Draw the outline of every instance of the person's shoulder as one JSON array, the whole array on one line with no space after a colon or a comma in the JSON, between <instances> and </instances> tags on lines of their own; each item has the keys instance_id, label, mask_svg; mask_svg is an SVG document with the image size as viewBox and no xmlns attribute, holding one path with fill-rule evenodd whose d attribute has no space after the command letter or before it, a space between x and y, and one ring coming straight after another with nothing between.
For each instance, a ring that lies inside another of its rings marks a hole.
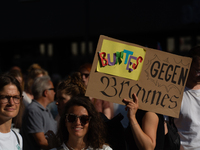
<instances>
[{"instance_id":1,"label":"person's shoulder","mask_svg":"<svg viewBox=\"0 0 200 150\"><path fill-rule=\"evenodd\" d=\"M59 147L58 146L57 150L69 150L65 144L64 143Z\"/></svg>"},{"instance_id":2,"label":"person's shoulder","mask_svg":"<svg viewBox=\"0 0 200 150\"><path fill-rule=\"evenodd\" d=\"M39 105L41 104L37 104L39 103L35 100L31 100L33 101L28 105L27 109L30 111L38 110L41 106Z\"/></svg>"},{"instance_id":3,"label":"person's shoulder","mask_svg":"<svg viewBox=\"0 0 200 150\"><path fill-rule=\"evenodd\" d=\"M21 142L19 143L22 143L23 139L21 135L21 133L20 135L17 131L16 133L19 138Z\"/></svg>"},{"instance_id":4,"label":"person's shoulder","mask_svg":"<svg viewBox=\"0 0 200 150\"><path fill-rule=\"evenodd\" d=\"M14 136L17 138L18 142L22 148L23 139L20 133L19 134L16 130L12 129L10 131L13 135Z\"/></svg>"},{"instance_id":5,"label":"person's shoulder","mask_svg":"<svg viewBox=\"0 0 200 150\"><path fill-rule=\"evenodd\" d=\"M31 105L30 103L26 109L26 113L25 116L39 116L37 115L41 116L42 114L41 108L32 102Z\"/></svg>"},{"instance_id":6,"label":"person's shoulder","mask_svg":"<svg viewBox=\"0 0 200 150\"><path fill-rule=\"evenodd\" d=\"M31 100L33 101L26 107L29 108L36 106L35 105L35 100Z\"/></svg>"},{"instance_id":7,"label":"person's shoulder","mask_svg":"<svg viewBox=\"0 0 200 150\"><path fill-rule=\"evenodd\" d=\"M112 148L108 145L104 144L102 148L98 148L97 150L112 150ZM89 147L85 150L94 150L94 148L90 147Z\"/></svg>"},{"instance_id":8,"label":"person's shoulder","mask_svg":"<svg viewBox=\"0 0 200 150\"><path fill-rule=\"evenodd\" d=\"M104 144L103 146L103 150L112 150L112 148L108 145Z\"/></svg>"},{"instance_id":9,"label":"person's shoulder","mask_svg":"<svg viewBox=\"0 0 200 150\"><path fill-rule=\"evenodd\" d=\"M15 131L16 130L13 131L12 129L12 131L16 133L19 138L23 138L22 137L20 133Z\"/></svg>"},{"instance_id":10,"label":"person's shoulder","mask_svg":"<svg viewBox=\"0 0 200 150\"><path fill-rule=\"evenodd\" d=\"M27 113L33 113L38 112L38 108L30 104L28 108L27 109Z\"/></svg>"}]
</instances>

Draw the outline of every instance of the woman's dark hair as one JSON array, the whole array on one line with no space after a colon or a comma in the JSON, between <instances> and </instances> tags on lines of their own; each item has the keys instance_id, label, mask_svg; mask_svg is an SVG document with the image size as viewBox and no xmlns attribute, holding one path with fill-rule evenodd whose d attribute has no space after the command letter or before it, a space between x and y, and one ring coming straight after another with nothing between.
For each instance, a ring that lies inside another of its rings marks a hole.
<instances>
[{"instance_id":1,"label":"woman's dark hair","mask_svg":"<svg viewBox=\"0 0 200 150\"><path fill-rule=\"evenodd\" d=\"M76 106L82 106L86 109L88 113L91 118L89 124L88 130L85 141L87 146L90 146L95 149L100 148L102 148L103 144L105 144L105 126L102 119L100 115L96 110L94 106L89 98L84 96L74 96L76 97L72 97L66 104L64 112L60 119L58 131L57 136L60 140L61 143L66 142L67 142L69 137L69 133L67 129L65 121L66 119L66 115L71 107Z\"/></svg>"},{"instance_id":2,"label":"woman's dark hair","mask_svg":"<svg viewBox=\"0 0 200 150\"><path fill-rule=\"evenodd\" d=\"M4 74L0 76L0 91L2 91L5 86L11 84L15 85L17 88L20 94L21 97L22 95L22 91L21 86L19 82L16 78L12 76L7 74ZM20 102L20 106L19 111L16 117L13 118L14 127L19 128L21 128L22 121L22 117L24 112L24 105L22 99Z\"/></svg>"},{"instance_id":3,"label":"woman's dark hair","mask_svg":"<svg viewBox=\"0 0 200 150\"><path fill-rule=\"evenodd\" d=\"M58 84L57 91L62 91L62 93L73 96L80 95L84 96L86 90L82 81L81 76L79 72L75 72L75 73L70 76L69 76L64 80Z\"/></svg>"},{"instance_id":4,"label":"woman's dark hair","mask_svg":"<svg viewBox=\"0 0 200 150\"><path fill-rule=\"evenodd\" d=\"M16 78L12 76L7 74L4 74L0 76L0 91L2 91L4 87L5 86L11 84L15 85L17 88L20 94L21 97L22 95L22 91L21 86L19 82Z\"/></svg>"}]
</instances>

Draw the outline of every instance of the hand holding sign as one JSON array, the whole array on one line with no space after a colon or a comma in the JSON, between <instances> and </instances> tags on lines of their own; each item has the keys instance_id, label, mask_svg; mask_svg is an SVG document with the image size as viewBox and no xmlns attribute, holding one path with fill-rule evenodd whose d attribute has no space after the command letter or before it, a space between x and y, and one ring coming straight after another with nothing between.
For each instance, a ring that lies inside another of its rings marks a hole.
<instances>
[{"instance_id":1,"label":"hand holding sign","mask_svg":"<svg viewBox=\"0 0 200 150\"><path fill-rule=\"evenodd\" d=\"M126 107L125 109L128 111L128 115L127 113L128 118L134 117L135 118L136 113L139 107L138 98L134 92L133 94L132 97L133 95L133 100L122 99L124 100L121 102L125 103Z\"/></svg>"}]
</instances>

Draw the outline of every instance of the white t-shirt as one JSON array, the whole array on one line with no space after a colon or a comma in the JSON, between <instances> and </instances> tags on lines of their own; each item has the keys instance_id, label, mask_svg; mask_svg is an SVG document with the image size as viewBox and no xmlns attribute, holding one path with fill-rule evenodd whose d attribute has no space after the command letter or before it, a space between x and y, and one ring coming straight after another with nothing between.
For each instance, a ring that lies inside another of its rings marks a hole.
<instances>
[{"instance_id":1,"label":"white t-shirt","mask_svg":"<svg viewBox=\"0 0 200 150\"><path fill-rule=\"evenodd\" d=\"M111 147L107 145L103 145L103 148L101 149L102 148L96 149L95 150L112 150L112 148ZM63 150L69 150L69 149L65 144L65 143L62 144ZM88 147L87 149L83 149L86 150L94 150L92 147Z\"/></svg>"},{"instance_id":2,"label":"white t-shirt","mask_svg":"<svg viewBox=\"0 0 200 150\"><path fill-rule=\"evenodd\" d=\"M195 150L200 149L200 90L193 90L186 87L184 91L179 118L175 119L174 118L175 125L176 125L180 135L181 143L181 149L188 150Z\"/></svg>"},{"instance_id":3,"label":"white t-shirt","mask_svg":"<svg viewBox=\"0 0 200 150\"><path fill-rule=\"evenodd\" d=\"M16 132L15 133L12 131L10 129L10 132L6 133L1 133L0 131L0 150L22 150L22 144L23 146L22 138L20 134ZM19 144L17 138L18 137L19 140ZM16 133L17 135L17 136L14 134Z\"/></svg>"}]
</instances>

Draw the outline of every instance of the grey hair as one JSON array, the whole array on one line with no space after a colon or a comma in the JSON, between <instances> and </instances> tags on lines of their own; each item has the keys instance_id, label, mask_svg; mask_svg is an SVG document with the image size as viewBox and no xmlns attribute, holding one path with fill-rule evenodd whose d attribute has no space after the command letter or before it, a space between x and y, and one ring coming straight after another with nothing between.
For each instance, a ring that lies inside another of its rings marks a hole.
<instances>
[{"instance_id":1,"label":"grey hair","mask_svg":"<svg viewBox=\"0 0 200 150\"><path fill-rule=\"evenodd\" d=\"M36 100L41 97L43 96L43 92L49 88L51 88L51 85L49 81L51 81L51 78L47 75L44 76L35 78L35 79L32 86L32 93L34 97L35 100L36 98Z\"/></svg>"}]
</instances>

